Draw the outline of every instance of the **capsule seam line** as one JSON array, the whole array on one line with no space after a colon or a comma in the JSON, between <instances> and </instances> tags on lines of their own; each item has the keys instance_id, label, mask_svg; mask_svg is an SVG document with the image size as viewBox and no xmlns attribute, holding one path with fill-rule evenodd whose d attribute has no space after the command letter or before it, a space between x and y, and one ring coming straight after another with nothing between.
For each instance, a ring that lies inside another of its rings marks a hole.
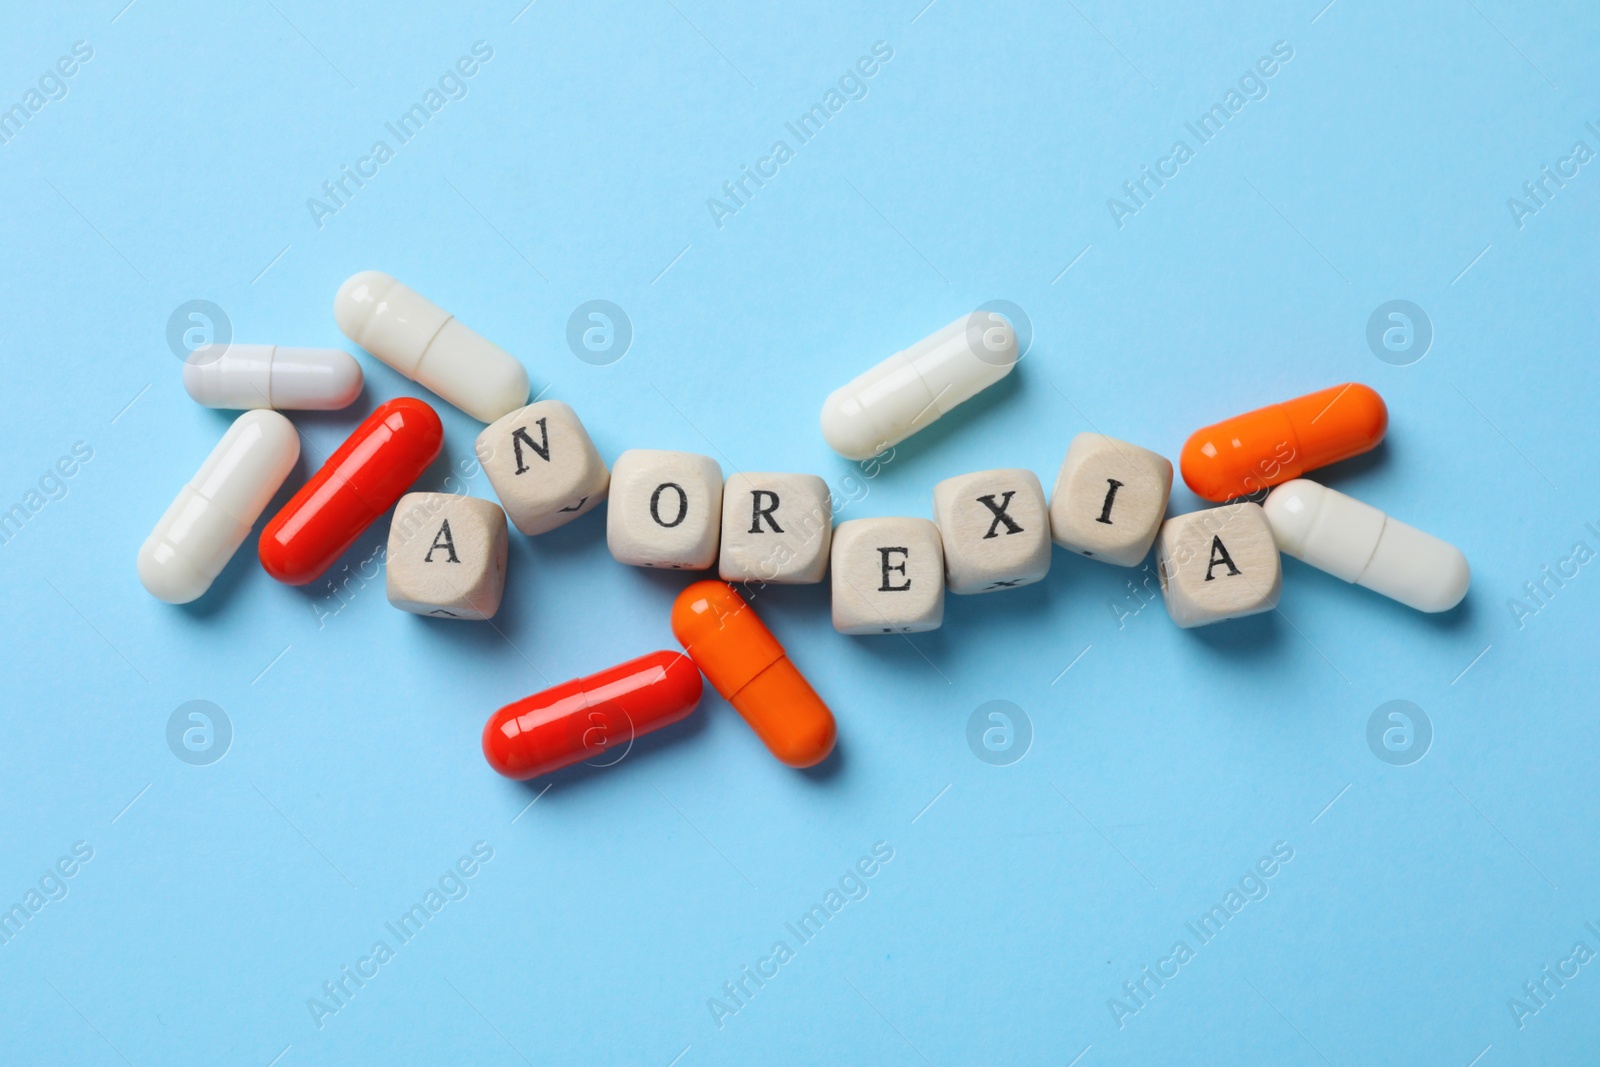
<instances>
[{"instance_id":1,"label":"capsule seam line","mask_svg":"<svg viewBox=\"0 0 1600 1067\"><path fill-rule=\"evenodd\" d=\"M420 373L423 364L434 342L449 322L454 320L455 316L452 314L448 314L436 331L430 337L419 356L415 369L415 373ZM411 380L416 380L414 375Z\"/></svg>"},{"instance_id":2,"label":"capsule seam line","mask_svg":"<svg viewBox=\"0 0 1600 1067\"><path fill-rule=\"evenodd\" d=\"M190 483L188 487L194 491L195 495L217 509L238 524L247 526L247 529L254 524L246 524L242 518L229 509L222 506L218 501L204 493L197 487Z\"/></svg>"},{"instance_id":3,"label":"capsule seam line","mask_svg":"<svg viewBox=\"0 0 1600 1067\"><path fill-rule=\"evenodd\" d=\"M915 361L907 358L908 365L931 398L929 402L921 409L913 419L913 424L918 419L931 407L937 406L940 397L952 387L948 384L938 391L934 391L931 385L918 369Z\"/></svg>"},{"instance_id":4,"label":"capsule seam line","mask_svg":"<svg viewBox=\"0 0 1600 1067\"><path fill-rule=\"evenodd\" d=\"M1383 523L1380 527L1378 537L1374 540L1372 548L1352 584L1359 584L1362 578L1364 578L1376 554L1391 517L1384 513Z\"/></svg>"},{"instance_id":5,"label":"capsule seam line","mask_svg":"<svg viewBox=\"0 0 1600 1067\"><path fill-rule=\"evenodd\" d=\"M1292 439L1294 462L1294 477L1298 477L1306 471L1305 462L1305 448L1299 437L1298 429L1292 419L1288 418L1285 411L1284 422Z\"/></svg>"}]
</instances>

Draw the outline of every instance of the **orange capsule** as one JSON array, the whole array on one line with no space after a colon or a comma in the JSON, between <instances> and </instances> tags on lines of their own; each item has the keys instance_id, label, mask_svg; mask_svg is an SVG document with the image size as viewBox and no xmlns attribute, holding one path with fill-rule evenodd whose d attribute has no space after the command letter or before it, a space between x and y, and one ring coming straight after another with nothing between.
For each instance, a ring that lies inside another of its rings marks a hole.
<instances>
[{"instance_id":1,"label":"orange capsule","mask_svg":"<svg viewBox=\"0 0 1600 1067\"><path fill-rule=\"evenodd\" d=\"M671 628L688 655L711 684L731 704L778 759L793 768L811 767L826 758L836 743L836 725L832 713L794 665L754 611L729 584L708 579L690 585L676 599L671 616Z\"/></svg>"},{"instance_id":2,"label":"orange capsule","mask_svg":"<svg viewBox=\"0 0 1600 1067\"><path fill-rule=\"evenodd\" d=\"M1185 443L1179 460L1183 479L1193 492L1209 500L1222 502L1301 477L1303 473L1371 450L1383 439L1389 417L1383 400L1371 387L1358 383L1347 383L1239 415L1196 431Z\"/></svg>"}]
</instances>

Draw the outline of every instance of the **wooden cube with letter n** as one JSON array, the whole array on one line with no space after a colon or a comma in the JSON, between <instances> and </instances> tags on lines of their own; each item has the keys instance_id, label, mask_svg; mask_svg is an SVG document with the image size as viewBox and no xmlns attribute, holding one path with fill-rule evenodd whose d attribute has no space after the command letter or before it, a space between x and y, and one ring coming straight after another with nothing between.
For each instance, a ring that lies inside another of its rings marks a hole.
<instances>
[{"instance_id":1,"label":"wooden cube with letter n","mask_svg":"<svg viewBox=\"0 0 1600 1067\"><path fill-rule=\"evenodd\" d=\"M572 408L559 400L539 401L507 415L485 428L476 439L475 451L512 523L524 534L534 535L550 531L592 510L606 497L610 476L588 434Z\"/></svg>"}]
</instances>

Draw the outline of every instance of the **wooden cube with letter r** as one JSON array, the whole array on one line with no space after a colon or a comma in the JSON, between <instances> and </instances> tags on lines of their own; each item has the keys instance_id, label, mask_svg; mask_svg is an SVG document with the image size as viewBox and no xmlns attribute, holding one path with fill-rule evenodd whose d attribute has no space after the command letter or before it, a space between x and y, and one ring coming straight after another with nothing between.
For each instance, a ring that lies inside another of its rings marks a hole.
<instances>
[{"instance_id":1,"label":"wooden cube with letter r","mask_svg":"<svg viewBox=\"0 0 1600 1067\"><path fill-rule=\"evenodd\" d=\"M450 619L481 620L493 617L502 603L508 544L506 512L491 501L448 493L406 493L396 505L387 545L386 590L391 605L414 614Z\"/></svg>"},{"instance_id":2,"label":"wooden cube with letter r","mask_svg":"<svg viewBox=\"0 0 1600 1067\"><path fill-rule=\"evenodd\" d=\"M738 473L729 476L724 485L721 524L719 575L724 581L805 584L820 582L827 571L832 527L831 495L826 483L815 474Z\"/></svg>"}]
</instances>

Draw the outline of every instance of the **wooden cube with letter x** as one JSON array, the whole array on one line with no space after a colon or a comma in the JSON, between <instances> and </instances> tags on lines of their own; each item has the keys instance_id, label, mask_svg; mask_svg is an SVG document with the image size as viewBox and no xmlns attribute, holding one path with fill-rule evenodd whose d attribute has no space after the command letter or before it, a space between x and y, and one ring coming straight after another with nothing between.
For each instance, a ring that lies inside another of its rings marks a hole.
<instances>
[{"instance_id":1,"label":"wooden cube with letter x","mask_svg":"<svg viewBox=\"0 0 1600 1067\"><path fill-rule=\"evenodd\" d=\"M1180 627L1189 628L1272 610L1277 605L1281 588L1281 560L1274 536L1263 509L1251 501L1179 515L1163 523L1156 544L1159 584L1170 615Z\"/></svg>"},{"instance_id":2,"label":"wooden cube with letter x","mask_svg":"<svg viewBox=\"0 0 1600 1067\"><path fill-rule=\"evenodd\" d=\"M386 591L391 605L411 613L438 618L480 620L492 618L501 604L507 560L508 538L506 513L492 501L448 493L415 492L403 496L396 506L387 544Z\"/></svg>"},{"instance_id":3,"label":"wooden cube with letter x","mask_svg":"<svg viewBox=\"0 0 1600 1067\"><path fill-rule=\"evenodd\" d=\"M1024 469L996 469L941 480L934 488L934 514L943 544L948 588L952 594L972 594L1024 586L1042 580L1049 571L1051 547L1050 526L1042 487L1036 475Z\"/></svg>"}]
</instances>

